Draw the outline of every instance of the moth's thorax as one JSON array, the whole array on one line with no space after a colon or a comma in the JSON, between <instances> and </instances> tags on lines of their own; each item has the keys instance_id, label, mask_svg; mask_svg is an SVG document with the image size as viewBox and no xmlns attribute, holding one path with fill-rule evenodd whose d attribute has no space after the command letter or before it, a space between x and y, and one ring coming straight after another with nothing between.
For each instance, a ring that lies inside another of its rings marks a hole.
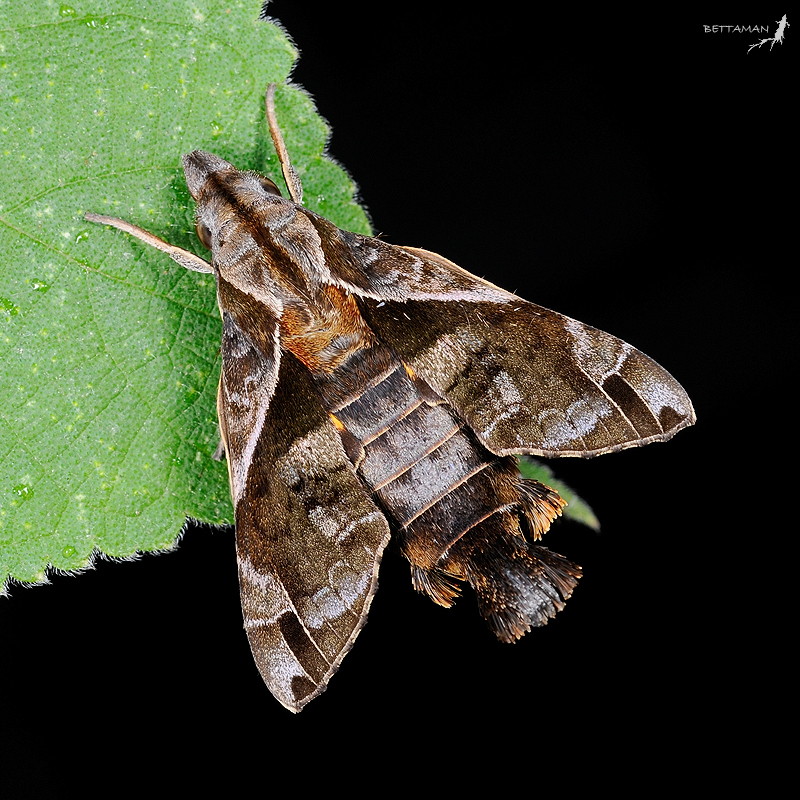
<instances>
[{"instance_id":1,"label":"moth's thorax","mask_svg":"<svg viewBox=\"0 0 800 800\"><path fill-rule=\"evenodd\" d=\"M354 297L338 287L326 286L313 303L300 302L286 305L280 323L282 345L291 352L315 374L332 372L355 352L373 344L374 336L362 316Z\"/></svg>"},{"instance_id":2,"label":"moth's thorax","mask_svg":"<svg viewBox=\"0 0 800 800\"><path fill-rule=\"evenodd\" d=\"M282 347L290 351L315 373L332 371L353 352L371 343L372 337L351 294L333 285L318 233L303 208L290 201L264 191L257 177L247 172L212 172L199 199L196 219L210 231L214 267L222 284L228 284L269 309L279 321ZM255 342L260 338L254 321L249 332Z\"/></svg>"}]
</instances>

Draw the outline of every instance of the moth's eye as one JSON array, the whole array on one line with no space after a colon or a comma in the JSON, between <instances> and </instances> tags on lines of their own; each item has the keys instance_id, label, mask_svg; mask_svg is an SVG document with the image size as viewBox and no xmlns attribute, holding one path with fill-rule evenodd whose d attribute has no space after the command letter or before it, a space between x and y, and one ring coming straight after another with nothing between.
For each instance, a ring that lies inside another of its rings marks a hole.
<instances>
[{"instance_id":1,"label":"moth's eye","mask_svg":"<svg viewBox=\"0 0 800 800\"><path fill-rule=\"evenodd\" d=\"M196 230L197 235L204 247L210 250L212 249L212 237L210 229L203 223L197 223Z\"/></svg>"},{"instance_id":2,"label":"moth's eye","mask_svg":"<svg viewBox=\"0 0 800 800\"><path fill-rule=\"evenodd\" d=\"M259 181L261 186L266 193L281 196L281 193L276 184L271 180L265 177L259 177Z\"/></svg>"}]
</instances>

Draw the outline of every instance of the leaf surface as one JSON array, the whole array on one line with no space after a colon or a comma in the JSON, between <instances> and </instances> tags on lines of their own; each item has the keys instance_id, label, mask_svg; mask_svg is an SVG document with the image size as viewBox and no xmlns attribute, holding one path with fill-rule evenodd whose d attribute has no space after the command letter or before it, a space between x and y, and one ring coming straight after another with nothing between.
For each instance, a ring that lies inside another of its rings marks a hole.
<instances>
[{"instance_id":1,"label":"leaf surface","mask_svg":"<svg viewBox=\"0 0 800 800\"><path fill-rule=\"evenodd\" d=\"M90 7L10 1L0 5L0 400L0 581L42 582L48 567L71 571L88 566L96 553L119 557L173 547L187 516L216 524L233 520L225 466L210 459L218 441L215 401L219 369L220 324L212 276L189 272L127 235L83 221L85 211L122 217L175 244L207 257L194 234L193 207L180 166L180 155L197 148L214 152L240 168L259 169L283 185L264 121L263 96L268 83L285 81L298 54L278 26L258 19L258 0L243 2L93 2ZM306 205L344 228L369 233L366 215L353 199L354 186L341 168L323 155L329 130L304 92L280 86L276 106L289 151L304 183Z\"/></svg>"}]
</instances>

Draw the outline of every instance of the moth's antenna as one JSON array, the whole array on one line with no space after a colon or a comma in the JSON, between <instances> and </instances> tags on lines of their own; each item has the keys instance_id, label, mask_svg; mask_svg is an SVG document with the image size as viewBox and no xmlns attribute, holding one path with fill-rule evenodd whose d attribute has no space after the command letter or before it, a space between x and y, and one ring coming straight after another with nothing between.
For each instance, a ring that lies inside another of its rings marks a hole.
<instances>
[{"instance_id":1,"label":"moth's antenna","mask_svg":"<svg viewBox=\"0 0 800 800\"><path fill-rule=\"evenodd\" d=\"M298 204L302 204L302 198L303 194L301 181L295 169L291 164L282 134L277 121L274 102L276 87L276 83L271 83L268 87L266 94L266 112L270 133L281 165L283 176L292 200Z\"/></svg>"},{"instance_id":2,"label":"moth's antenna","mask_svg":"<svg viewBox=\"0 0 800 800\"><path fill-rule=\"evenodd\" d=\"M211 264L193 253L182 248L172 245L147 231L122 219L96 214L92 212L85 212L84 219L90 222L109 225L132 235L149 245L167 254L181 266L194 271L206 273L213 273L213 268Z\"/></svg>"}]
</instances>

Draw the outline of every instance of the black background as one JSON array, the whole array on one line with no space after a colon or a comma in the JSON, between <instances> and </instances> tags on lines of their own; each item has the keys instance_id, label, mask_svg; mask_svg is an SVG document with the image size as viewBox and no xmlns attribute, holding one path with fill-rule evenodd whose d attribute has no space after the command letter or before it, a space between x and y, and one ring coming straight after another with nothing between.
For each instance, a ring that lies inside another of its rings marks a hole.
<instances>
[{"instance_id":1,"label":"black background","mask_svg":"<svg viewBox=\"0 0 800 800\"><path fill-rule=\"evenodd\" d=\"M232 532L191 527L176 552L128 563L103 563L80 577L53 577L52 586L14 590L0 605L3 781L20 796L59 797L79 782L106 780L121 787L140 780L166 791L225 781L229 791L281 791L287 778L300 790L370 791L360 780L377 769L388 788L400 779L403 792L449 780L455 788L519 774L534 791L543 778L626 788L691 781L701 789L743 774L744 752L763 743L772 706L782 702L783 588L790 579L785 496L775 479L786 467L774 454L792 444L789 370L797 358L788 309L789 173L788 77L797 43L790 27L785 45L745 52L756 34L704 34L703 24L769 24L772 32L783 8L732 18L715 12L579 11L563 3L559 13L460 3L350 5L277 0L270 7L303 52L293 78L309 90L334 131L329 150L355 177L377 230L390 242L426 247L522 296L620 336L661 362L684 384L695 405L699 423L670 442L586 462L570 459L550 465L592 505L604 527L599 535L570 522L556 525L545 543L584 566L585 576L565 612L512 647L495 642L468 595L448 612L412 592L406 563L389 547L368 624L325 694L295 717L273 700L253 665L241 623Z\"/></svg>"}]
</instances>

